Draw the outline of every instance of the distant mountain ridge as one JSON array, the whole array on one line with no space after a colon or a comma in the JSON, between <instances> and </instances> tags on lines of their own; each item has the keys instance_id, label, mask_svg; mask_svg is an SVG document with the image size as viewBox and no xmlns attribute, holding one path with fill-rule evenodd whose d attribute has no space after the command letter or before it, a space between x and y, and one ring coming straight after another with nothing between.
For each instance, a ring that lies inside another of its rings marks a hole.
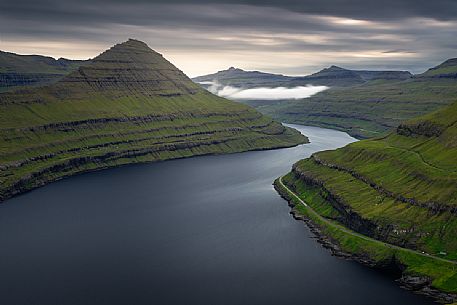
<instances>
[{"instance_id":1,"label":"distant mountain ridge","mask_svg":"<svg viewBox=\"0 0 457 305\"><path fill-rule=\"evenodd\" d=\"M275 87L282 86L289 87L310 85L333 86L341 87L362 84L368 81L377 79L392 80L402 80L410 78L414 75L407 71L383 71L353 70L347 69L332 65L308 76L288 76L257 71L245 71L241 69L232 67L226 70L221 70L216 73L193 78L194 81L198 83L215 81L224 86L231 86L243 88L264 87Z\"/></svg>"},{"instance_id":2,"label":"distant mountain ridge","mask_svg":"<svg viewBox=\"0 0 457 305\"><path fill-rule=\"evenodd\" d=\"M219 71L213 74L206 75L193 78L193 82L194 81L198 83L208 82L212 82L216 81L223 85L228 86L248 88L256 87L261 86L277 86L282 84L286 84L294 79L294 77L277 74L268 73L257 71L247 71L237 68L231 67L228 69Z\"/></svg>"},{"instance_id":3,"label":"distant mountain ridge","mask_svg":"<svg viewBox=\"0 0 457 305\"><path fill-rule=\"evenodd\" d=\"M386 71L352 70L346 69L336 66L329 67L308 76L298 77L280 76L279 81L275 83L272 76L268 82L258 79L256 86L276 87L281 86L288 87L303 86L308 84L317 85L325 85L331 88L308 98L303 99L268 101L269 100L240 101L256 108L263 113L284 122L326 127L345 131L358 138L366 138L379 136L404 121L448 105L457 100L457 59L453 57L421 74L413 75L407 71ZM222 85L226 84L223 71L206 78L215 80ZM248 73L240 69L236 69L239 80ZM263 79L268 77L262 73ZM241 81L239 87L244 88Z\"/></svg>"},{"instance_id":4,"label":"distant mountain ridge","mask_svg":"<svg viewBox=\"0 0 457 305\"><path fill-rule=\"evenodd\" d=\"M56 82L64 76L72 71L76 70L79 66L87 64L88 60L71 60L63 58L55 59L51 57L36 55L21 55L9 52L0 51L0 92L2 91L14 89L21 86L40 86L50 84Z\"/></svg>"},{"instance_id":5,"label":"distant mountain ridge","mask_svg":"<svg viewBox=\"0 0 457 305\"><path fill-rule=\"evenodd\" d=\"M73 174L126 164L155 161L209 154L218 154L292 146L306 142L306 138L297 131L284 126L263 115L252 108L211 94L193 82L183 73L160 54L152 50L143 42L132 39L114 46L53 84L37 88L28 87L0 94L0 201L20 193Z\"/></svg>"},{"instance_id":6,"label":"distant mountain ridge","mask_svg":"<svg viewBox=\"0 0 457 305\"><path fill-rule=\"evenodd\" d=\"M340 87L335 86L326 91L305 99L272 104L264 103L257 108L262 112L280 120L291 123L308 124L317 126L333 128L345 131L358 138L364 138L380 136L387 131L394 128L403 121L425 114L451 104L457 100L457 59L449 59L421 74L410 77L405 73L396 72L397 76L393 78L384 75L384 79L374 79L372 73L368 73L369 80L361 84ZM362 71L359 75L367 79L367 71Z\"/></svg>"},{"instance_id":7,"label":"distant mountain ridge","mask_svg":"<svg viewBox=\"0 0 457 305\"><path fill-rule=\"evenodd\" d=\"M300 80L306 83L314 85L339 86L345 86L359 84L363 83L364 79L355 71L346 69L333 65L328 68L325 68L320 71L310 75L298 78L297 77L295 81Z\"/></svg>"}]
</instances>

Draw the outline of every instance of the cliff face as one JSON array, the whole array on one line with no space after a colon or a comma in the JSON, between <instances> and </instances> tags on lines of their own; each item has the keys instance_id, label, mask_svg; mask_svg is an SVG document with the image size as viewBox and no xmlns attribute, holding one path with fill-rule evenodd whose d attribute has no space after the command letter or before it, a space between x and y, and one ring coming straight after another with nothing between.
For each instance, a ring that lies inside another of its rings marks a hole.
<instances>
[{"instance_id":1,"label":"cliff face","mask_svg":"<svg viewBox=\"0 0 457 305\"><path fill-rule=\"evenodd\" d=\"M56 83L42 88L27 88L17 91L0 94L0 200L75 173L131 163L153 161L207 154L215 154L293 146L306 141L297 131L287 128L246 106L217 97L202 89L159 54L150 49L146 44L136 40L131 40L113 47L100 55L88 64L79 68Z\"/></svg>"},{"instance_id":2,"label":"cliff face","mask_svg":"<svg viewBox=\"0 0 457 305\"><path fill-rule=\"evenodd\" d=\"M343 255L375 267L384 261L394 261L403 264L400 281L403 286L448 302L457 299L457 272L455 268L457 257L457 155L457 102L450 106L424 116L403 123L392 133L381 138L356 142L338 150L319 152L307 159L297 162L290 173L281 180L322 217L333 220L343 226L375 240L364 240L344 230L337 230L315 217L303 207L294 207L294 214L304 215L316 223L323 233L319 234L325 243L336 244L330 248L338 254L343 250ZM280 189L282 194L287 193Z\"/></svg>"},{"instance_id":3,"label":"cliff face","mask_svg":"<svg viewBox=\"0 0 457 305\"><path fill-rule=\"evenodd\" d=\"M320 195L337 213L333 217L349 228L377 239L398 245L453 259L457 259L457 241L455 237L457 230L457 102L451 106L426 116L406 122L399 126L396 132L382 138L357 142L339 150L317 153L310 158L299 162L294 166L293 171L296 181L320 189Z\"/></svg>"},{"instance_id":4,"label":"cliff face","mask_svg":"<svg viewBox=\"0 0 457 305\"><path fill-rule=\"evenodd\" d=\"M0 87L2 91L10 90L16 87L25 86L33 86L44 85L52 83L57 81L64 76L63 75L57 74L51 74L29 73L25 74L17 73L0 73Z\"/></svg>"}]
</instances>

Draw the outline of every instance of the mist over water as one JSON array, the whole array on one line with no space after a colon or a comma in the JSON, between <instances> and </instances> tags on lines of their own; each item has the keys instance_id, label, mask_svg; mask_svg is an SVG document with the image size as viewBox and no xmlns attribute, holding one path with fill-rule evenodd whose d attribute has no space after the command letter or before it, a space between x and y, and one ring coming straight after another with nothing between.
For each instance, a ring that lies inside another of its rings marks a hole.
<instances>
[{"instance_id":1,"label":"mist over water","mask_svg":"<svg viewBox=\"0 0 457 305\"><path fill-rule=\"evenodd\" d=\"M201 82L202 85L209 85L208 90L213 93L226 98L238 100L273 100L296 99L308 98L322 91L329 89L327 86L316 86L310 85L302 86L298 86L290 88L286 87L270 87L248 88L248 89L230 86L224 86L214 80L213 82Z\"/></svg>"}]
</instances>

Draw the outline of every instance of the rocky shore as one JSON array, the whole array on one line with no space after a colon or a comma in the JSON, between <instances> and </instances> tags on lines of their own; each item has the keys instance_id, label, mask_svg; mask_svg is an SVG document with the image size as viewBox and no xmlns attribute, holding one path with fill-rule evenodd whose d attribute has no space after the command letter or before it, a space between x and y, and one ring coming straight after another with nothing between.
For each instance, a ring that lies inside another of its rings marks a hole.
<instances>
[{"instance_id":1,"label":"rocky shore","mask_svg":"<svg viewBox=\"0 0 457 305\"><path fill-rule=\"evenodd\" d=\"M315 223L310 219L304 215L298 212L295 208L296 204L291 199L285 191L278 187L276 180L274 186L275 190L279 193L282 198L286 200L291 208L290 214L297 220L304 222L309 229L316 241L321 244L324 248L329 250L333 256L348 260L352 260L374 269L390 274L400 286L402 288L433 299L438 303L447 304L457 302L457 295L443 292L432 287L432 280L426 276L410 275L404 273L406 266L402 265L394 256L388 261L377 261L371 258L367 255L347 252L340 248L338 241L334 239L322 232L322 228Z\"/></svg>"}]
</instances>

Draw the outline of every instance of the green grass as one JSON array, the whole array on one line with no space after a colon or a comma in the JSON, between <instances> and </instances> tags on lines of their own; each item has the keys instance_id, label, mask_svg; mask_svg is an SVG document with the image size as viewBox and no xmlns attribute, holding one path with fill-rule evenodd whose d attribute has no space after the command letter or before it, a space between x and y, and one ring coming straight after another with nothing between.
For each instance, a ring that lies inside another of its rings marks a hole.
<instances>
[{"instance_id":1,"label":"green grass","mask_svg":"<svg viewBox=\"0 0 457 305\"><path fill-rule=\"evenodd\" d=\"M80 66L87 64L87 61L62 59L56 60L50 57L35 55L21 55L0 51L0 92L8 91L21 88L25 88L31 86L40 86L55 83L66 75L75 70Z\"/></svg>"},{"instance_id":2,"label":"green grass","mask_svg":"<svg viewBox=\"0 0 457 305\"><path fill-rule=\"evenodd\" d=\"M450 59L422 74L414 76L405 71L365 71L349 70L333 66L306 77L290 77L252 71L245 71L237 69L231 69L208 75L195 78L194 81L217 81L224 86L233 86L241 88L282 86L289 87L311 85L327 85L330 89L319 93L312 97L299 100L278 100L274 101L256 100L240 100L263 113L283 122L317 126L345 131L358 138L369 138L381 136L393 129L401 122L433 111L453 103L457 96L457 59Z\"/></svg>"},{"instance_id":3,"label":"green grass","mask_svg":"<svg viewBox=\"0 0 457 305\"><path fill-rule=\"evenodd\" d=\"M131 163L147 162L209 154L218 154L293 146L305 142L306 138L297 131L287 128L249 107L212 95L195 84L159 54L154 52L141 42L131 40L109 50L55 84L47 87L0 94L0 200L64 177L82 172Z\"/></svg>"},{"instance_id":4,"label":"green grass","mask_svg":"<svg viewBox=\"0 0 457 305\"><path fill-rule=\"evenodd\" d=\"M457 79L447 78L414 78L401 81L395 80L377 80L350 87L335 87L307 99L283 101L279 103L262 105L257 102L256 109L279 120L286 122L338 129L347 132L353 136L360 138L368 138L380 136L393 129L403 121L428 113L453 103L457 96Z\"/></svg>"},{"instance_id":5,"label":"green grass","mask_svg":"<svg viewBox=\"0 0 457 305\"><path fill-rule=\"evenodd\" d=\"M420 75L422 77L438 77L436 76L443 77L454 77L454 79L457 75L457 58L453 58L446 61L436 67L433 68Z\"/></svg>"},{"instance_id":6,"label":"green grass","mask_svg":"<svg viewBox=\"0 0 457 305\"><path fill-rule=\"evenodd\" d=\"M369 242L355 238L332 228L326 229L328 234L335 238L345 251L360 254L365 254L379 262L393 256L407 267L407 273L425 275L433 279L433 286L443 291L457 293L457 281L456 268L441 261L384 246L384 242L405 248L427 253L440 258L457 261L457 102L449 106L432 113L402 123L396 131L382 137L357 142L336 150L316 153L310 158L296 162L291 173L282 178L284 182L320 215L352 230L373 238L377 242ZM306 209L297 207L303 214Z\"/></svg>"},{"instance_id":7,"label":"green grass","mask_svg":"<svg viewBox=\"0 0 457 305\"><path fill-rule=\"evenodd\" d=\"M275 184L280 193L284 195L290 201L294 203L294 210L298 213L308 218L321 228L323 234L336 241L343 251L367 257L375 263L381 264L390 261L394 258L405 267L404 274L409 275L417 275L429 277L432 281L432 287L448 293L457 293L457 268L455 264L416 254L410 251L390 247L385 243L374 240L368 240L351 233L336 222L326 221L321 217L329 217L321 214L322 206L327 201L320 194L320 189L304 184L299 187L297 192L300 198L307 203L322 216L316 215L303 205L276 181ZM297 181L294 175L288 174L283 178L283 182L294 188Z\"/></svg>"}]
</instances>

